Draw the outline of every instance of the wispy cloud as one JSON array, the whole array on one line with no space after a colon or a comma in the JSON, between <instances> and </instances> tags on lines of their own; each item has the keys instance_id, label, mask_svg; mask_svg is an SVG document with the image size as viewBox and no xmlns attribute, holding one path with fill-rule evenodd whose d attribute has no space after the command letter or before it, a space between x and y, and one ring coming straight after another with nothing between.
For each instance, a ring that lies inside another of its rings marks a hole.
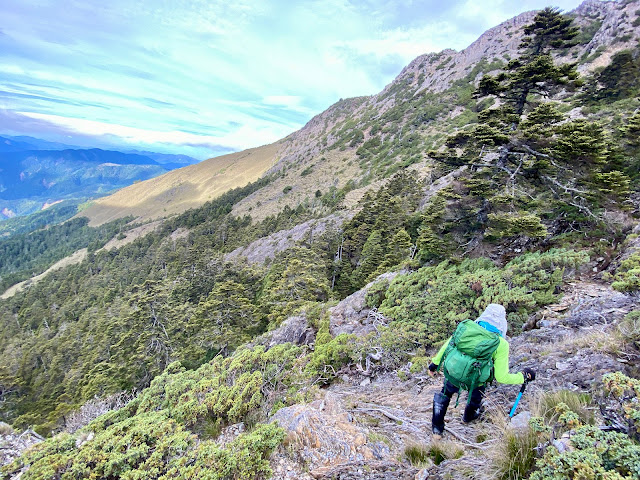
<instances>
[{"instance_id":1,"label":"wispy cloud","mask_svg":"<svg viewBox=\"0 0 640 480\"><path fill-rule=\"evenodd\" d=\"M170 2L117 0L4 0L0 17L0 108L8 112L23 112L17 125L34 127L36 119L43 135L59 129L59 133L115 143L156 142L163 148L178 151L185 145L212 146L212 154L224 149L240 149L275 141L298 128L341 97L375 94L391 81L407 63L420 54L447 48L463 49L486 29L522 11L546 6L546 0L489 0L480 3L470 0L303 0L295 3L282 0L174 0ZM580 0L564 0L555 3L566 10L576 7ZM39 131L23 131L36 136Z\"/></svg>"}]
</instances>

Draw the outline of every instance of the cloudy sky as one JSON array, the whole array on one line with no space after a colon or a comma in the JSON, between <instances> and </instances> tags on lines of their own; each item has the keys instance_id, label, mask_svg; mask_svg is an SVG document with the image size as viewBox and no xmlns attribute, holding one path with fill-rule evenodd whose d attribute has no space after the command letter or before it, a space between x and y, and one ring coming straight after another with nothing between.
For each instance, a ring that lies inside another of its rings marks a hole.
<instances>
[{"instance_id":1,"label":"cloudy sky","mask_svg":"<svg viewBox=\"0 0 640 480\"><path fill-rule=\"evenodd\" d=\"M29 135L76 145L146 149L188 154L202 158L272 142L302 127L310 118L341 98L379 93L415 56L448 48L463 49L489 28L521 12L549 6L546 0L299 0L2 0L0 7L0 134ZM568 11L579 5L579 0L557 0L552 4Z\"/></svg>"}]
</instances>

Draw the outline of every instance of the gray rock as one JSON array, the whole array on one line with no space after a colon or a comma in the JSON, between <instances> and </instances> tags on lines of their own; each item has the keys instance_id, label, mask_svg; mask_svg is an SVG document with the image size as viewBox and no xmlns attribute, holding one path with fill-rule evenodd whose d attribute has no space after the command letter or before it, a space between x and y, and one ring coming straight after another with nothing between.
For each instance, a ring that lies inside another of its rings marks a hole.
<instances>
[{"instance_id":1,"label":"gray rock","mask_svg":"<svg viewBox=\"0 0 640 480\"><path fill-rule=\"evenodd\" d=\"M575 307L568 314L561 322L568 326L586 326L611 323L621 318L635 308L640 307L640 300L636 297L618 292L612 292L597 297L582 301Z\"/></svg>"},{"instance_id":2,"label":"gray rock","mask_svg":"<svg viewBox=\"0 0 640 480\"><path fill-rule=\"evenodd\" d=\"M322 467L311 471L311 475L316 479L347 480L415 480L418 470L414 467L402 465L389 461L381 462L354 462L340 465L333 467Z\"/></svg>"},{"instance_id":3,"label":"gray rock","mask_svg":"<svg viewBox=\"0 0 640 480\"><path fill-rule=\"evenodd\" d=\"M312 239L321 235L328 229L334 228L340 228L344 221L350 218L352 214L345 212L340 212L321 219L313 219L295 226L291 229L278 231L266 237L261 238L244 247L239 247L226 255L224 259L230 261L236 258L245 257L250 264L263 264L268 259L273 259L277 253L281 252L290 248L296 243L304 239Z\"/></svg>"},{"instance_id":4,"label":"gray rock","mask_svg":"<svg viewBox=\"0 0 640 480\"><path fill-rule=\"evenodd\" d=\"M290 317L281 324L278 328L259 337L249 344L249 346L261 345L269 349L277 345L287 343L291 343L297 345L309 345L315 341L315 330L308 324L305 314L297 316Z\"/></svg>"},{"instance_id":5,"label":"gray rock","mask_svg":"<svg viewBox=\"0 0 640 480\"><path fill-rule=\"evenodd\" d=\"M292 343L298 345L307 345L311 343L315 340L315 334L313 329L308 324L306 317L304 315L298 316L290 317L285 321L275 330L271 333L271 337L267 345L269 349L277 345L285 343Z\"/></svg>"},{"instance_id":6,"label":"gray rock","mask_svg":"<svg viewBox=\"0 0 640 480\"><path fill-rule=\"evenodd\" d=\"M565 442L561 440L554 440L553 439L552 444L557 449L559 453L563 453L564 452L567 450L567 446Z\"/></svg>"},{"instance_id":7,"label":"gray rock","mask_svg":"<svg viewBox=\"0 0 640 480\"><path fill-rule=\"evenodd\" d=\"M391 281L400 273L392 272L380 276L360 290L347 297L335 306L329 309L330 319L330 333L334 336L343 333L352 334L363 336L375 331L374 323L376 320L375 316L371 315L371 309L366 306L365 299L367 293L373 284L380 281Z\"/></svg>"},{"instance_id":8,"label":"gray rock","mask_svg":"<svg viewBox=\"0 0 640 480\"><path fill-rule=\"evenodd\" d=\"M429 477L429 471L426 469L422 469L415 475L414 479L417 480L427 480Z\"/></svg>"},{"instance_id":9,"label":"gray rock","mask_svg":"<svg viewBox=\"0 0 640 480\"><path fill-rule=\"evenodd\" d=\"M317 469L328 470L346 463L365 462L382 459L376 458L376 453L380 455L381 449L373 450L367 440L367 430L355 422L351 414L346 411L340 402L340 397L327 392L324 399L315 401L309 404L301 404L283 408L276 412L272 419L285 429L287 436L287 443L295 446L301 459L308 464L311 474L315 477L313 470Z\"/></svg>"},{"instance_id":10,"label":"gray rock","mask_svg":"<svg viewBox=\"0 0 640 480\"><path fill-rule=\"evenodd\" d=\"M522 411L514 416L511 420L511 426L516 429L527 428L532 414L528 411Z\"/></svg>"},{"instance_id":11,"label":"gray rock","mask_svg":"<svg viewBox=\"0 0 640 480\"><path fill-rule=\"evenodd\" d=\"M0 436L0 464L1 467L10 463L16 458L22 455L23 451L32 446L44 440L40 435L29 429L21 433L15 432L11 428L4 427ZM12 476L6 478L19 478L22 472L16 472ZM8 424L2 424L6 426Z\"/></svg>"}]
</instances>

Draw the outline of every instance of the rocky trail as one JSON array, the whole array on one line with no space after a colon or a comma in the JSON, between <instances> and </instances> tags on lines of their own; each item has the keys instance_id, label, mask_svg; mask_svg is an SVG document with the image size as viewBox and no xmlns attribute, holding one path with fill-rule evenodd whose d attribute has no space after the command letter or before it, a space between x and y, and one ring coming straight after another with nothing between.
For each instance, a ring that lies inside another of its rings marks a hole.
<instances>
[{"instance_id":1,"label":"rocky trail","mask_svg":"<svg viewBox=\"0 0 640 480\"><path fill-rule=\"evenodd\" d=\"M500 441L499 431L492 423L508 423L508 412L519 390L518 386L493 384L487 388L486 413L477 421L466 425L461 420L467 393L462 393L456 408L454 398L447 413L447 431L444 440L434 441L431 437L431 415L433 394L442 388L442 375L432 379L424 373L411 375L405 367L402 381L395 371L372 378L359 375L342 375L342 381L323 390L319 399L311 403L281 409L274 417L287 431L286 446L274 456L275 479L364 479L368 480L446 478L486 478L487 452ZM527 331L510 340L510 371L519 371L528 366L538 371L537 379L527 387L512 423L516 429L519 424L526 425L532 403L538 394L563 389L586 392L607 373L620 370L626 373L638 363L632 354L618 350L619 344L609 339L615 336L616 322L640 304L640 298L614 291L607 285L587 279L568 284L561 300L545 309L532 319ZM407 457L407 451L414 447L427 451L435 445L453 457L435 464L429 459L413 465ZM359 327L346 328L343 322L340 329L358 331ZM363 324L363 316L355 322Z\"/></svg>"}]
</instances>

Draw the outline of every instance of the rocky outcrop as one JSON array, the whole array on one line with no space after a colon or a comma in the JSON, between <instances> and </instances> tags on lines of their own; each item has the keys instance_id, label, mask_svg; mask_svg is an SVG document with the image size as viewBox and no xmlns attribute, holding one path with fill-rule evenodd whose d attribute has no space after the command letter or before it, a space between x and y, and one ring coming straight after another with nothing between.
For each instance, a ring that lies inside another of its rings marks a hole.
<instances>
[{"instance_id":1,"label":"rocky outcrop","mask_svg":"<svg viewBox=\"0 0 640 480\"><path fill-rule=\"evenodd\" d=\"M276 329L263 335L255 340L252 344L262 345L269 349L277 345L287 343L291 343L295 345L309 345L315 341L315 330L308 324L306 316L303 314L296 316L290 317L286 320Z\"/></svg>"},{"instance_id":2,"label":"rocky outcrop","mask_svg":"<svg viewBox=\"0 0 640 480\"><path fill-rule=\"evenodd\" d=\"M488 30L469 46L460 52L450 49L446 49L438 53L431 53L420 56L413 60L385 90L389 90L395 83L406 82L419 92L425 90L433 92L441 92L450 87L455 81L465 77L477 63L484 59L490 62L495 59L505 62L510 58L518 56L518 49L522 36L521 28L532 20L536 13L535 10L523 13Z\"/></svg>"},{"instance_id":3,"label":"rocky outcrop","mask_svg":"<svg viewBox=\"0 0 640 480\"><path fill-rule=\"evenodd\" d=\"M578 282L572 285L560 304L550 305L545 311L545 319L538 321L538 328L523 333L511 341L511 364L514 371L520 371L525 367L530 367L539 372L533 387L554 390L561 388L587 391L595 384L599 383L603 375L619 370L625 372L630 361L615 340L615 330L619 321L627 314L635 309L640 309L640 298L615 291L606 285L583 282Z\"/></svg>"},{"instance_id":4,"label":"rocky outcrop","mask_svg":"<svg viewBox=\"0 0 640 480\"><path fill-rule=\"evenodd\" d=\"M339 229L345 221L349 219L352 214L348 214L345 212L340 212L324 218L311 220L300 224L291 229L278 231L266 237L261 238L251 243L245 247L239 247L225 256L226 260L231 260L241 257L245 257L250 264L262 264L269 259L273 259L276 254L290 248L297 242L306 239L311 243L316 238L330 229Z\"/></svg>"},{"instance_id":5,"label":"rocky outcrop","mask_svg":"<svg viewBox=\"0 0 640 480\"><path fill-rule=\"evenodd\" d=\"M367 431L356 423L353 416L343 408L337 396L327 392L324 399L315 401L309 404L297 405L281 409L272 417L286 432L286 444L294 447L301 462L308 465L311 475L316 478L321 477L338 465L357 462L369 462L375 460L387 459L389 452L388 446L381 442L367 442Z\"/></svg>"},{"instance_id":6,"label":"rocky outcrop","mask_svg":"<svg viewBox=\"0 0 640 480\"><path fill-rule=\"evenodd\" d=\"M589 43L583 48L581 53L595 56L590 61L580 66L578 71L589 71L608 64L612 56L619 51L637 44L640 32L633 22L637 16L636 12L640 6L640 1L620 1L606 2L595 0L586 0L574 11L577 16L577 21L582 27L597 22L600 26Z\"/></svg>"},{"instance_id":7,"label":"rocky outcrop","mask_svg":"<svg viewBox=\"0 0 640 480\"><path fill-rule=\"evenodd\" d=\"M329 309L330 319L330 333L334 336L344 333L363 336L375 331L375 322L379 320L380 316L372 314L372 310L366 306L365 299L367 293L370 287L375 283L382 281L390 282L399 274L394 272L381 275L375 281L368 284L362 289L347 297L335 306Z\"/></svg>"},{"instance_id":8,"label":"rocky outcrop","mask_svg":"<svg viewBox=\"0 0 640 480\"><path fill-rule=\"evenodd\" d=\"M633 296L610 290L603 295L595 298L587 298L571 309L567 316L563 319L562 324L574 327L580 327L607 324L618 321L628 313L634 309L640 306L639 299Z\"/></svg>"},{"instance_id":9,"label":"rocky outcrop","mask_svg":"<svg viewBox=\"0 0 640 480\"><path fill-rule=\"evenodd\" d=\"M22 454L24 450L44 440L43 438L32 430L29 429L21 433L16 432L6 423L0 421L0 467L10 463Z\"/></svg>"}]
</instances>

